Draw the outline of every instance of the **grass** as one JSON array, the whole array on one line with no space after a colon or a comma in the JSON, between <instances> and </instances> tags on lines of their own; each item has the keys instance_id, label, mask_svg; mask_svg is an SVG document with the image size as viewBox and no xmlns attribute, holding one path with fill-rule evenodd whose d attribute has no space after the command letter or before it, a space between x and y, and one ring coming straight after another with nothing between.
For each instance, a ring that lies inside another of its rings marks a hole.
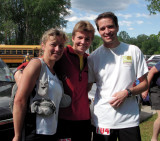
<instances>
[{"instance_id":1,"label":"grass","mask_svg":"<svg viewBox=\"0 0 160 141\"><path fill-rule=\"evenodd\" d=\"M157 118L157 114L154 114L153 116L140 124L140 128L141 136L142 141L150 141L152 136L153 128L153 124L156 118ZM158 139L160 141L160 135Z\"/></svg>"}]
</instances>

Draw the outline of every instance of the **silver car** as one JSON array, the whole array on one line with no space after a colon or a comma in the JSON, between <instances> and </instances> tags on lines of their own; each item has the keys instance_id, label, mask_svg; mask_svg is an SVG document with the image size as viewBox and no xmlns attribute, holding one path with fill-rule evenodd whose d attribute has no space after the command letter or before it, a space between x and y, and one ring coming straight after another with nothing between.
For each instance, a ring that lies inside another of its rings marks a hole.
<instances>
[{"instance_id":1,"label":"silver car","mask_svg":"<svg viewBox=\"0 0 160 141\"><path fill-rule=\"evenodd\" d=\"M10 100L12 87L15 82L14 79L12 71L9 68L0 58L0 133L1 141L11 141L13 137L14 133L13 126L13 119L11 109L9 108L9 104Z\"/></svg>"}]
</instances>

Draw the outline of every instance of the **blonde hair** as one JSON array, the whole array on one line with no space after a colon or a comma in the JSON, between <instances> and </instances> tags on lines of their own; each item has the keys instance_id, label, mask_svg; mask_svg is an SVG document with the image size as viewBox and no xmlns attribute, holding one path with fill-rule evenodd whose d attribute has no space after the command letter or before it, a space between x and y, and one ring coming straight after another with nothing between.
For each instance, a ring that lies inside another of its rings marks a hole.
<instances>
[{"instance_id":1,"label":"blonde hair","mask_svg":"<svg viewBox=\"0 0 160 141\"><path fill-rule=\"evenodd\" d=\"M57 36L58 37L59 37L65 42L67 42L68 38L65 32L64 32L60 29L56 28L58 29L54 28L52 28L44 32L44 35L43 33L40 43L41 46L41 43L47 44L46 43L51 35L52 36L53 36L55 40ZM41 49L39 53L39 56L42 56L43 54L43 50Z\"/></svg>"},{"instance_id":2,"label":"blonde hair","mask_svg":"<svg viewBox=\"0 0 160 141\"><path fill-rule=\"evenodd\" d=\"M64 32L60 29L52 28L44 32L44 35L43 33L41 40L41 44L43 42L45 45L50 36L52 36L56 38L57 36L64 40L66 42L68 39L67 34L66 36L65 32Z\"/></svg>"},{"instance_id":3,"label":"blonde hair","mask_svg":"<svg viewBox=\"0 0 160 141\"><path fill-rule=\"evenodd\" d=\"M88 32L92 34L92 39L93 41L94 37L95 30L93 26L89 21L84 21L82 20L78 22L74 27L73 31L72 32L72 36L75 36L75 33L78 32L84 32L82 31Z\"/></svg>"}]
</instances>

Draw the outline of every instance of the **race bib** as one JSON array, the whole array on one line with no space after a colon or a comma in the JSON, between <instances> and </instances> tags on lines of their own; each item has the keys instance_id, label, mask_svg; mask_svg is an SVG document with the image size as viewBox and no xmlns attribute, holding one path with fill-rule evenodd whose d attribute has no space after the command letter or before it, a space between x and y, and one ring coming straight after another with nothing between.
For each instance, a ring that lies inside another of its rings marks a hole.
<instances>
[{"instance_id":1,"label":"race bib","mask_svg":"<svg viewBox=\"0 0 160 141\"><path fill-rule=\"evenodd\" d=\"M96 127L96 132L97 134L106 135L110 135L110 129L108 128L104 128Z\"/></svg>"}]
</instances>

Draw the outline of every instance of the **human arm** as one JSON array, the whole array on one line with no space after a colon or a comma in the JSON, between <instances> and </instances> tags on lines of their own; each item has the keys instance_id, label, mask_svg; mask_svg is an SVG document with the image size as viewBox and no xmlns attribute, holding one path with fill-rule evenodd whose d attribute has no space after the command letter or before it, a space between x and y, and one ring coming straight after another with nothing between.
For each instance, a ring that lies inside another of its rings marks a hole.
<instances>
[{"instance_id":1,"label":"human arm","mask_svg":"<svg viewBox=\"0 0 160 141\"><path fill-rule=\"evenodd\" d=\"M21 133L23 125L26 112L27 106L27 102L30 95L36 83L36 79L37 80L40 73L41 64L39 59L34 59L34 60L30 62L26 68L24 70L21 79L21 83L19 83L18 89L14 100L13 115L14 128L15 136L14 135L13 141L20 141L21 139Z\"/></svg>"},{"instance_id":2,"label":"human arm","mask_svg":"<svg viewBox=\"0 0 160 141\"><path fill-rule=\"evenodd\" d=\"M147 78L148 82L148 87L146 91L142 92L142 98L145 99L147 97L149 90L151 82L155 74L159 72L155 66L153 67L152 67L148 74Z\"/></svg>"},{"instance_id":3,"label":"human arm","mask_svg":"<svg viewBox=\"0 0 160 141\"><path fill-rule=\"evenodd\" d=\"M147 89L148 87L147 74L144 74L143 76L139 78L139 79L141 83L138 85L134 87L128 89L132 92L132 95L137 95L141 93ZM125 90L123 90L114 94L113 97L115 97L114 99L110 101L111 106L115 107L119 107L125 100L128 96L128 92L125 88Z\"/></svg>"},{"instance_id":4,"label":"human arm","mask_svg":"<svg viewBox=\"0 0 160 141\"><path fill-rule=\"evenodd\" d=\"M15 69L14 73L14 77L17 84L17 87L19 83L23 72L23 69L27 66L29 62L24 62L26 63L23 63Z\"/></svg>"},{"instance_id":5,"label":"human arm","mask_svg":"<svg viewBox=\"0 0 160 141\"><path fill-rule=\"evenodd\" d=\"M22 70L17 70L14 75L15 80L17 84L17 87L19 85L23 72Z\"/></svg>"}]
</instances>

